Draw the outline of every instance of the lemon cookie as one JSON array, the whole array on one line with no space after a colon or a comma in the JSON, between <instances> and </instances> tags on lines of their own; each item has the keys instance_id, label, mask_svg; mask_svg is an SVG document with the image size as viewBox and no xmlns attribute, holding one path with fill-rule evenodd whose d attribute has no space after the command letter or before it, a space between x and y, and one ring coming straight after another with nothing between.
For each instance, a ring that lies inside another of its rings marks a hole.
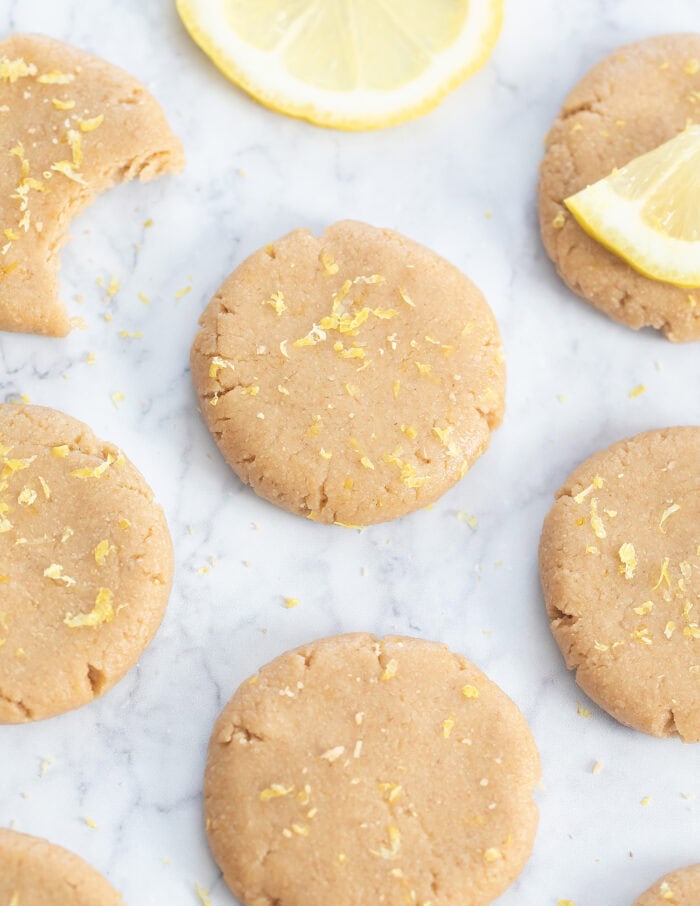
<instances>
[{"instance_id":1,"label":"lemon cookie","mask_svg":"<svg viewBox=\"0 0 700 906\"><path fill-rule=\"evenodd\" d=\"M4 160L0 172L0 329L63 336L70 330L70 320L58 297L58 252L67 239L68 222L94 199L95 195L116 183L136 178L145 181L165 173L179 171L185 163L180 143L170 130L160 106L141 83L122 70L83 51L47 37L36 35L13 35L0 43L0 154Z\"/></svg>"},{"instance_id":2,"label":"lemon cookie","mask_svg":"<svg viewBox=\"0 0 700 906\"><path fill-rule=\"evenodd\" d=\"M45 840L0 828L0 904L11 906L123 906L123 901L119 895L101 875L79 857L68 851Z\"/></svg>"},{"instance_id":3,"label":"lemon cookie","mask_svg":"<svg viewBox=\"0 0 700 906\"><path fill-rule=\"evenodd\" d=\"M500 895L521 871L532 850L538 815L532 796L540 771L537 750L524 718L513 702L476 667L441 644L415 639L354 634L324 639L283 654L242 685L220 715L211 738L205 780L206 825L212 850L230 888L248 906L276 903L280 906L351 906L360 903L484 906Z\"/></svg>"},{"instance_id":4,"label":"lemon cookie","mask_svg":"<svg viewBox=\"0 0 700 906\"><path fill-rule=\"evenodd\" d=\"M540 569L545 598L553 634L580 686L597 703L624 724L656 736L680 735L686 742L700 741L700 485L700 427L681 427L648 432L620 442L595 455L578 467L557 494L557 501L545 520L540 547Z\"/></svg>"},{"instance_id":5,"label":"lemon cookie","mask_svg":"<svg viewBox=\"0 0 700 906\"><path fill-rule=\"evenodd\" d=\"M636 901L634 906L676 906L696 906L700 901L700 863L677 871L667 875L655 884Z\"/></svg>"},{"instance_id":6,"label":"lemon cookie","mask_svg":"<svg viewBox=\"0 0 700 906\"><path fill-rule=\"evenodd\" d=\"M502 419L505 376L502 347L496 322L481 293L459 270L429 250L394 232L347 221L330 226L319 239L306 230L297 230L248 258L223 284L203 314L191 354L192 375L204 417L230 467L260 495L282 507L318 521L363 525L391 520L432 502L461 478L488 446L490 434Z\"/></svg>"},{"instance_id":7,"label":"lemon cookie","mask_svg":"<svg viewBox=\"0 0 700 906\"><path fill-rule=\"evenodd\" d=\"M615 320L637 329L648 325L662 330L670 341L700 340L700 290L693 291L646 277L588 235L567 210L564 200L681 133L690 122L700 122L700 34L659 36L620 49L594 67L570 93L547 138L539 189L539 214L544 245L564 281L576 293Z\"/></svg>"},{"instance_id":8,"label":"lemon cookie","mask_svg":"<svg viewBox=\"0 0 700 906\"><path fill-rule=\"evenodd\" d=\"M116 447L98 440L85 425L51 408L0 405L0 723L15 723L50 717L82 705L110 689L133 666L157 630L165 610L172 577L172 549L165 518L143 478Z\"/></svg>"}]
</instances>

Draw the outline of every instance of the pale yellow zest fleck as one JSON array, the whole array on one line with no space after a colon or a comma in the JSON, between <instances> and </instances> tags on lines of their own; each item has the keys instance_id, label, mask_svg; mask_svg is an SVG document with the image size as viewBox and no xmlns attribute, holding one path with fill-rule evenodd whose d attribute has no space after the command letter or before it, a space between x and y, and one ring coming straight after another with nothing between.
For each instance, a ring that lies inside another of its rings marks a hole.
<instances>
[{"instance_id":1,"label":"pale yellow zest fleck","mask_svg":"<svg viewBox=\"0 0 700 906\"><path fill-rule=\"evenodd\" d=\"M443 721L443 734L444 738L449 738L455 725L455 716L456 715L452 714Z\"/></svg>"},{"instance_id":2,"label":"pale yellow zest fleck","mask_svg":"<svg viewBox=\"0 0 700 906\"><path fill-rule=\"evenodd\" d=\"M660 886L660 892L661 898L665 900L670 901L674 900L674 894L671 889L669 884L667 881L663 881Z\"/></svg>"},{"instance_id":3,"label":"pale yellow zest fleck","mask_svg":"<svg viewBox=\"0 0 700 906\"><path fill-rule=\"evenodd\" d=\"M288 341L286 339L280 342L279 347L281 353L285 358L289 358L289 354L287 348Z\"/></svg>"},{"instance_id":4,"label":"pale yellow zest fleck","mask_svg":"<svg viewBox=\"0 0 700 906\"><path fill-rule=\"evenodd\" d=\"M263 300L262 304L270 306L279 317L287 310L287 306L284 300L284 294L280 291L273 293L270 299Z\"/></svg>"},{"instance_id":5,"label":"pale yellow zest fleck","mask_svg":"<svg viewBox=\"0 0 700 906\"><path fill-rule=\"evenodd\" d=\"M392 860L397 858L401 849L401 835L398 827L392 824L388 826L387 831L389 839L389 847L381 845L378 851L370 850L372 854L386 860Z\"/></svg>"},{"instance_id":6,"label":"pale yellow zest fleck","mask_svg":"<svg viewBox=\"0 0 700 906\"><path fill-rule=\"evenodd\" d=\"M649 628L643 627L631 633L631 637L636 640L643 644L651 646L653 642L648 629Z\"/></svg>"},{"instance_id":7,"label":"pale yellow zest fleck","mask_svg":"<svg viewBox=\"0 0 700 906\"><path fill-rule=\"evenodd\" d=\"M697 74L700 70L700 61L696 58L690 58L684 62L683 66L683 70L685 74L692 75Z\"/></svg>"},{"instance_id":8,"label":"pale yellow zest fleck","mask_svg":"<svg viewBox=\"0 0 700 906\"><path fill-rule=\"evenodd\" d=\"M695 639L700 639L700 628L697 623L690 623L683 628L683 634L687 637Z\"/></svg>"},{"instance_id":9,"label":"pale yellow zest fleck","mask_svg":"<svg viewBox=\"0 0 700 906\"><path fill-rule=\"evenodd\" d=\"M400 380L395 380L393 383L393 394L395 399L397 399L399 394L401 384Z\"/></svg>"},{"instance_id":10,"label":"pale yellow zest fleck","mask_svg":"<svg viewBox=\"0 0 700 906\"><path fill-rule=\"evenodd\" d=\"M81 132L86 133L96 130L104 121L104 114L99 114L99 115L89 119L77 119L78 126ZM145 226L148 225L146 222Z\"/></svg>"},{"instance_id":11,"label":"pale yellow zest fleck","mask_svg":"<svg viewBox=\"0 0 700 906\"><path fill-rule=\"evenodd\" d=\"M125 394L121 391L116 391L111 394L111 399L114 406L118 409L120 405L124 402L125 398Z\"/></svg>"},{"instance_id":12,"label":"pale yellow zest fleck","mask_svg":"<svg viewBox=\"0 0 700 906\"><path fill-rule=\"evenodd\" d=\"M629 391L629 398L635 398L639 396L644 393L647 389L645 385L641 384Z\"/></svg>"},{"instance_id":13,"label":"pale yellow zest fleck","mask_svg":"<svg viewBox=\"0 0 700 906\"><path fill-rule=\"evenodd\" d=\"M640 804L643 806L647 806L650 804L651 800L650 796L645 796L640 800Z\"/></svg>"},{"instance_id":14,"label":"pale yellow zest fleck","mask_svg":"<svg viewBox=\"0 0 700 906\"><path fill-rule=\"evenodd\" d=\"M394 803L400 795L402 791L402 786L392 782L378 782L378 788L388 803Z\"/></svg>"},{"instance_id":15,"label":"pale yellow zest fleck","mask_svg":"<svg viewBox=\"0 0 700 906\"><path fill-rule=\"evenodd\" d=\"M430 476L418 476L415 467L401 458L402 451L401 448L396 448L393 452L384 454L382 458L386 463L396 466L400 472L400 479L405 486L411 488L419 488L430 481Z\"/></svg>"},{"instance_id":16,"label":"pale yellow zest fleck","mask_svg":"<svg viewBox=\"0 0 700 906\"><path fill-rule=\"evenodd\" d=\"M251 385L247 386L242 386L239 388L241 393L244 395L248 395L254 397L258 395L260 388L258 385Z\"/></svg>"},{"instance_id":17,"label":"pale yellow zest fleck","mask_svg":"<svg viewBox=\"0 0 700 906\"><path fill-rule=\"evenodd\" d=\"M394 659L390 659L385 668L380 678L383 681L387 681L391 679L396 675L398 668L398 662Z\"/></svg>"},{"instance_id":18,"label":"pale yellow zest fleck","mask_svg":"<svg viewBox=\"0 0 700 906\"><path fill-rule=\"evenodd\" d=\"M114 461L112 456L108 455L107 459L100 464L100 465L93 468L85 467L73 470L69 473L70 475L81 479L100 478Z\"/></svg>"},{"instance_id":19,"label":"pale yellow zest fleck","mask_svg":"<svg viewBox=\"0 0 700 906\"><path fill-rule=\"evenodd\" d=\"M593 766L592 771L593 775L598 775L602 772L603 766L601 762L600 761L596 761Z\"/></svg>"},{"instance_id":20,"label":"pale yellow zest fleck","mask_svg":"<svg viewBox=\"0 0 700 906\"><path fill-rule=\"evenodd\" d=\"M621 563L620 572L624 573L626 579L633 579L637 565L636 554L635 549L633 544L628 542L622 544L618 553Z\"/></svg>"},{"instance_id":21,"label":"pale yellow zest fleck","mask_svg":"<svg viewBox=\"0 0 700 906\"><path fill-rule=\"evenodd\" d=\"M284 785L277 783L273 783L267 788L261 791L259 798L261 802L266 802L272 799L288 796L294 789L294 786L285 787Z\"/></svg>"},{"instance_id":22,"label":"pale yellow zest fleck","mask_svg":"<svg viewBox=\"0 0 700 906\"><path fill-rule=\"evenodd\" d=\"M475 686L470 684L466 684L461 688L461 692L464 697L468 699L477 699L480 697L480 693L479 689Z\"/></svg>"},{"instance_id":23,"label":"pale yellow zest fleck","mask_svg":"<svg viewBox=\"0 0 700 906\"><path fill-rule=\"evenodd\" d=\"M70 453L70 447L66 444L65 444L52 447L52 454L57 457L61 458L65 457Z\"/></svg>"},{"instance_id":24,"label":"pale yellow zest fleck","mask_svg":"<svg viewBox=\"0 0 700 906\"><path fill-rule=\"evenodd\" d=\"M97 824L94 820L89 817L85 817L84 820L87 826L91 828L92 829L98 829L98 825Z\"/></svg>"},{"instance_id":25,"label":"pale yellow zest fleck","mask_svg":"<svg viewBox=\"0 0 700 906\"><path fill-rule=\"evenodd\" d=\"M431 374L432 370L432 366L429 364L423 363L416 361L415 365L420 374L426 376Z\"/></svg>"},{"instance_id":26,"label":"pale yellow zest fleck","mask_svg":"<svg viewBox=\"0 0 700 906\"><path fill-rule=\"evenodd\" d=\"M575 901L567 899L558 899L557 902L557 906L576 906Z\"/></svg>"},{"instance_id":27,"label":"pale yellow zest fleck","mask_svg":"<svg viewBox=\"0 0 700 906\"><path fill-rule=\"evenodd\" d=\"M78 614L74 616L69 613L64 620L64 624L71 628L88 627L95 627L105 623L109 623L114 619L115 613L113 606L113 594L109 588L100 588L96 597L95 604L92 611L86 614Z\"/></svg>"},{"instance_id":28,"label":"pale yellow zest fleck","mask_svg":"<svg viewBox=\"0 0 700 906\"><path fill-rule=\"evenodd\" d=\"M43 571L43 575L55 581L64 583L68 587L74 586L77 583L75 579L63 574L63 566L57 563L53 563Z\"/></svg>"},{"instance_id":29,"label":"pale yellow zest fleck","mask_svg":"<svg viewBox=\"0 0 700 906\"><path fill-rule=\"evenodd\" d=\"M417 436L417 429L413 426L402 424L400 427L401 432L407 436L409 440L414 440Z\"/></svg>"},{"instance_id":30,"label":"pale yellow zest fleck","mask_svg":"<svg viewBox=\"0 0 700 906\"><path fill-rule=\"evenodd\" d=\"M94 549L94 557L97 564L101 565L109 554L110 553L115 551L117 549L105 539L98 543L98 544Z\"/></svg>"},{"instance_id":31,"label":"pale yellow zest fleck","mask_svg":"<svg viewBox=\"0 0 700 906\"><path fill-rule=\"evenodd\" d=\"M60 173L72 181L84 186L88 185L87 184L83 177L75 171L72 161L62 160L51 165L51 170Z\"/></svg>"},{"instance_id":32,"label":"pale yellow zest fleck","mask_svg":"<svg viewBox=\"0 0 700 906\"><path fill-rule=\"evenodd\" d=\"M37 496L37 492L28 486L25 486L19 494L17 499L19 504L23 506L31 506L36 500Z\"/></svg>"},{"instance_id":33,"label":"pale yellow zest fleck","mask_svg":"<svg viewBox=\"0 0 700 906\"><path fill-rule=\"evenodd\" d=\"M329 461L332 457L332 452L328 451L326 451L322 446L319 451L319 455L324 459Z\"/></svg>"},{"instance_id":34,"label":"pale yellow zest fleck","mask_svg":"<svg viewBox=\"0 0 700 906\"><path fill-rule=\"evenodd\" d=\"M58 98L53 98L52 103L55 108L60 111L64 111L69 110L74 108L76 103L75 100L62 100Z\"/></svg>"},{"instance_id":35,"label":"pale yellow zest fleck","mask_svg":"<svg viewBox=\"0 0 700 906\"><path fill-rule=\"evenodd\" d=\"M200 887L200 885L195 882L194 887L195 891L201 902L202 906L211 906L212 901L209 895L210 891L208 889Z\"/></svg>"},{"instance_id":36,"label":"pale yellow zest fleck","mask_svg":"<svg viewBox=\"0 0 700 906\"><path fill-rule=\"evenodd\" d=\"M478 525L478 519L476 516L465 511L458 511L456 515L457 519L461 522L468 525L471 529L476 529Z\"/></svg>"},{"instance_id":37,"label":"pale yellow zest fleck","mask_svg":"<svg viewBox=\"0 0 700 906\"><path fill-rule=\"evenodd\" d=\"M3 467L0 473L0 480L5 480L15 473L29 468L31 464L35 461L36 456L24 459L8 459L6 457L3 461Z\"/></svg>"},{"instance_id":38,"label":"pale yellow zest fleck","mask_svg":"<svg viewBox=\"0 0 700 906\"><path fill-rule=\"evenodd\" d=\"M400 287L398 291L402 299L405 303L411 307L415 308L415 304L409 295L406 290Z\"/></svg>"},{"instance_id":39,"label":"pale yellow zest fleck","mask_svg":"<svg viewBox=\"0 0 700 906\"><path fill-rule=\"evenodd\" d=\"M667 639L671 638L676 628L676 623L673 621L668 621L665 626L664 633Z\"/></svg>"},{"instance_id":40,"label":"pale yellow zest fleck","mask_svg":"<svg viewBox=\"0 0 700 906\"><path fill-rule=\"evenodd\" d=\"M175 293L175 299L180 299L186 295L192 290L192 286L189 285L182 288Z\"/></svg>"},{"instance_id":41,"label":"pale yellow zest fleck","mask_svg":"<svg viewBox=\"0 0 700 906\"><path fill-rule=\"evenodd\" d=\"M293 342L293 346L298 348L308 346L313 346L325 340L327 336L324 330L321 329L318 325L314 324L312 328L305 337L299 339Z\"/></svg>"},{"instance_id":42,"label":"pale yellow zest fleck","mask_svg":"<svg viewBox=\"0 0 700 906\"><path fill-rule=\"evenodd\" d=\"M295 823L290 826L292 830L295 834L305 837L309 835L310 831L308 826Z\"/></svg>"},{"instance_id":43,"label":"pale yellow zest fleck","mask_svg":"<svg viewBox=\"0 0 700 906\"><path fill-rule=\"evenodd\" d=\"M288 609L292 609L299 605L301 599L293 597L283 597L282 599L285 603L285 607Z\"/></svg>"},{"instance_id":44,"label":"pale yellow zest fleck","mask_svg":"<svg viewBox=\"0 0 700 906\"><path fill-rule=\"evenodd\" d=\"M641 616L646 615L653 610L654 604L652 601L647 601L642 604L638 606L633 608L633 612Z\"/></svg>"},{"instance_id":45,"label":"pale yellow zest fleck","mask_svg":"<svg viewBox=\"0 0 700 906\"><path fill-rule=\"evenodd\" d=\"M336 262L332 254L327 252L321 252L319 258L324 270L325 274L330 275L336 274L339 270L339 266Z\"/></svg>"},{"instance_id":46,"label":"pale yellow zest fleck","mask_svg":"<svg viewBox=\"0 0 700 906\"><path fill-rule=\"evenodd\" d=\"M209 368L209 378L216 379L220 370L227 368L235 371L235 365L230 361L218 356L214 356L211 360Z\"/></svg>"},{"instance_id":47,"label":"pale yellow zest fleck","mask_svg":"<svg viewBox=\"0 0 700 906\"><path fill-rule=\"evenodd\" d=\"M595 650L601 652L605 652L609 650L609 645L600 642L596 640L594 643Z\"/></svg>"},{"instance_id":48,"label":"pale yellow zest fleck","mask_svg":"<svg viewBox=\"0 0 700 906\"><path fill-rule=\"evenodd\" d=\"M370 459L365 455L360 457L360 462L363 467L370 470L374 470L374 465Z\"/></svg>"},{"instance_id":49,"label":"pale yellow zest fleck","mask_svg":"<svg viewBox=\"0 0 700 906\"><path fill-rule=\"evenodd\" d=\"M591 717L591 711L580 703L578 703L577 708L577 714L583 718L587 719Z\"/></svg>"},{"instance_id":50,"label":"pale yellow zest fleck","mask_svg":"<svg viewBox=\"0 0 700 906\"><path fill-rule=\"evenodd\" d=\"M664 524L667 520L672 515L680 510L680 506L674 503L664 510L659 524L659 528L662 533L666 534L666 529L664 528Z\"/></svg>"},{"instance_id":51,"label":"pale yellow zest fleck","mask_svg":"<svg viewBox=\"0 0 700 906\"><path fill-rule=\"evenodd\" d=\"M37 67L32 63L27 64L22 58L11 60L3 56L0 60L0 81L7 81L11 83L15 82L20 78L37 75Z\"/></svg>"},{"instance_id":52,"label":"pale yellow zest fleck","mask_svg":"<svg viewBox=\"0 0 700 906\"><path fill-rule=\"evenodd\" d=\"M560 210L553 219L551 224L553 228L559 230L563 228L566 222L566 218L565 214Z\"/></svg>"},{"instance_id":53,"label":"pale yellow zest fleck","mask_svg":"<svg viewBox=\"0 0 700 906\"><path fill-rule=\"evenodd\" d=\"M598 498L593 498L590 505L590 519L591 527L596 537L601 539L605 538L607 533L601 518L598 513Z\"/></svg>"},{"instance_id":54,"label":"pale yellow zest fleck","mask_svg":"<svg viewBox=\"0 0 700 906\"><path fill-rule=\"evenodd\" d=\"M76 169L80 169L83 161L82 140L80 133L74 130L69 130L67 135L69 147L71 148L73 165Z\"/></svg>"},{"instance_id":55,"label":"pale yellow zest fleck","mask_svg":"<svg viewBox=\"0 0 700 906\"><path fill-rule=\"evenodd\" d=\"M600 551L598 547L594 545L587 545L585 549L586 553L596 556L600 554Z\"/></svg>"},{"instance_id":56,"label":"pale yellow zest fleck","mask_svg":"<svg viewBox=\"0 0 700 906\"><path fill-rule=\"evenodd\" d=\"M499 861L503 858L502 852L497 847L491 847L486 849L483 856L485 862L489 863L493 863Z\"/></svg>"},{"instance_id":57,"label":"pale yellow zest fleck","mask_svg":"<svg viewBox=\"0 0 700 906\"><path fill-rule=\"evenodd\" d=\"M345 753L345 747L341 745L330 749L326 751L319 756L320 758L329 762L329 763L333 763Z\"/></svg>"},{"instance_id":58,"label":"pale yellow zest fleck","mask_svg":"<svg viewBox=\"0 0 700 906\"><path fill-rule=\"evenodd\" d=\"M37 77L37 82L44 84L68 84L74 81L75 76L71 73L65 73L55 70L42 74Z\"/></svg>"},{"instance_id":59,"label":"pale yellow zest fleck","mask_svg":"<svg viewBox=\"0 0 700 906\"><path fill-rule=\"evenodd\" d=\"M663 562L661 568L660 574L657 583L653 586L653 590L657 590L661 585L665 581L670 588L670 579L668 573L669 558L665 557Z\"/></svg>"},{"instance_id":60,"label":"pale yellow zest fleck","mask_svg":"<svg viewBox=\"0 0 700 906\"><path fill-rule=\"evenodd\" d=\"M582 503L585 498L595 489L599 489L603 487L606 481L600 476L596 475L593 479L591 484L573 497L574 501L578 504Z\"/></svg>"}]
</instances>

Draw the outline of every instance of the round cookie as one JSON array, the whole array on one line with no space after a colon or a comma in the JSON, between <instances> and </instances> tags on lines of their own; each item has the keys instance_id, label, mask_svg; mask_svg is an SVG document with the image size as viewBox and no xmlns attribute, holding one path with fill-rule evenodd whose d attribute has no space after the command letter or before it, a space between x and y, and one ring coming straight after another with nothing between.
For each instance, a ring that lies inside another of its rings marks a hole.
<instances>
[{"instance_id":1,"label":"round cookie","mask_svg":"<svg viewBox=\"0 0 700 906\"><path fill-rule=\"evenodd\" d=\"M669 902L673 906L696 906L700 901L700 863L669 874L655 884L639 898L635 901L634 906L668 906Z\"/></svg>"},{"instance_id":2,"label":"round cookie","mask_svg":"<svg viewBox=\"0 0 700 906\"><path fill-rule=\"evenodd\" d=\"M0 828L0 902L5 906L124 906L120 896L103 877L79 857L68 851L45 840Z\"/></svg>"},{"instance_id":3,"label":"round cookie","mask_svg":"<svg viewBox=\"0 0 700 906\"><path fill-rule=\"evenodd\" d=\"M490 433L502 420L505 377L502 348L496 322L481 293L460 271L433 252L394 232L348 221L330 226L319 239L306 230L297 230L248 258L224 283L203 314L191 354L192 375L204 417L229 465L256 493L286 509L321 522L363 525L391 520L433 502L462 477L488 446Z\"/></svg>"},{"instance_id":4,"label":"round cookie","mask_svg":"<svg viewBox=\"0 0 700 906\"><path fill-rule=\"evenodd\" d=\"M626 725L656 736L680 735L685 742L700 741L700 427L680 427L642 433L594 455L575 470L557 494L557 500L545 520L540 546L540 568L545 600L553 634L581 688L606 711Z\"/></svg>"},{"instance_id":5,"label":"round cookie","mask_svg":"<svg viewBox=\"0 0 700 906\"><path fill-rule=\"evenodd\" d=\"M0 154L4 163L0 170L0 228L2 232L0 278L0 329L60 336L67 334L72 324L58 296L59 249L67 240L70 220L93 201L94 197L114 184L137 178L144 181L184 168L184 154L158 103L140 82L122 70L90 54L55 39L35 34L14 34L0 42Z\"/></svg>"},{"instance_id":6,"label":"round cookie","mask_svg":"<svg viewBox=\"0 0 700 906\"><path fill-rule=\"evenodd\" d=\"M539 213L543 242L561 277L573 291L615 320L636 329L647 326L658 328L672 341L700 340L700 291L692 291L647 278L585 233L563 204L564 199L603 178L640 155L650 151L682 132L689 122L700 122L700 33L655 37L620 49L594 67L570 93L547 138L539 188Z\"/></svg>"},{"instance_id":7,"label":"round cookie","mask_svg":"<svg viewBox=\"0 0 700 906\"><path fill-rule=\"evenodd\" d=\"M518 876L531 852L538 819L532 796L540 774L538 753L524 718L513 702L473 665L441 644L415 639L354 634L324 639L284 654L242 685L220 715L211 738L205 781L206 826L213 853L231 890L248 906L320 906L364 903L486 906Z\"/></svg>"},{"instance_id":8,"label":"round cookie","mask_svg":"<svg viewBox=\"0 0 700 906\"><path fill-rule=\"evenodd\" d=\"M16 723L50 717L83 705L110 689L135 663L159 627L168 600L173 568L172 548L165 517L141 475L116 447L98 440L87 426L57 411L41 407L0 404L0 723Z\"/></svg>"}]
</instances>

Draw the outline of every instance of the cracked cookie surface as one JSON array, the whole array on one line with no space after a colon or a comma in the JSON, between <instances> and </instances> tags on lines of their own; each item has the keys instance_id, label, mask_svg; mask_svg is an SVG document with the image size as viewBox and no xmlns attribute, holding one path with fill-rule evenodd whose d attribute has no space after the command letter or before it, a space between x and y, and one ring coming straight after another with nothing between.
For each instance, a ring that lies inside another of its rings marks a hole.
<instances>
[{"instance_id":1,"label":"cracked cookie surface","mask_svg":"<svg viewBox=\"0 0 700 906\"><path fill-rule=\"evenodd\" d=\"M546 153L542 163L539 188L539 218L544 246L563 280L575 292L613 319L636 329L649 326L659 329L672 341L700 340L700 290L691 291L645 277L586 233L563 204L563 200L678 135L691 122L700 122L700 34L658 36L617 50L593 68L570 93L546 140Z\"/></svg>"},{"instance_id":2,"label":"cracked cookie surface","mask_svg":"<svg viewBox=\"0 0 700 906\"><path fill-rule=\"evenodd\" d=\"M159 627L167 603L173 572L172 547L165 517L141 475L116 447L98 440L87 426L57 411L41 407L0 404L0 723L16 723L50 717L80 706L109 690L135 663Z\"/></svg>"},{"instance_id":3,"label":"cracked cookie surface","mask_svg":"<svg viewBox=\"0 0 700 906\"><path fill-rule=\"evenodd\" d=\"M669 903L676 906L696 906L700 901L700 863L671 873L662 878L640 897L632 906L665 906Z\"/></svg>"},{"instance_id":4,"label":"cracked cookie surface","mask_svg":"<svg viewBox=\"0 0 700 906\"><path fill-rule=\"evenodd\" d=\"M321 522L361 525L391 520L433 502L461 478L488 446L491 431L502 422L505 370L498 326L481 293L459 270L434 253L396 233L349 221L335 224L317 238L306 230L297 230L248 258L224 283L203 314L191 354L192 376L205 420L231 468L260 495L286 509Z\"/></svg>"},{"instance_id":5,"label":"cracked cookie surface","mask_svg":"<svg viewBox=\"0 0 700 906\"><path fill-rule=\"evenodd\" d=\"M67 229L72 218L93 201L96 195L116 183L138 178L143 181L181 170L185 163L181 145L170 129L159 105L141 83L124 71L81 50L46 36L16 34L0 42L0 187L0 329L60 336L67 335L72 325L58 296L59 250L68 238Z\"/></svg>"},{"instance_id":6,"label":"cracked cookie surface","mask_svg":"<svg viewBox=\"0 0 700 906\"><path fill-rule=\"evenodd\" d=\"M532 849L538 814L532 795L540 773L538 753L527 725L516 705L475 666L440 644L416 639L355 634L322 639L282 655L242 685L222 712L212 733L205 779L206 826L213 853L231 890L248 906L351 906L361 903L485 906L501 894L520 872Z\"/></svg>"},{"instance_id":7,"label":"cracked cookie surface","mask_svg":"<svg viewBox=\"0 0 700 906\"><path fill-rule=\"evenodd\" d=\"M592 699L622 723L655 736L680 735L687 743L700 740L700 427L680 427L647 432L617 443L592 457L576 469L558 493L556 503L545 520L540 546L540 571L551 629L570 669L575 670L577 682Z\"/></svg>"},{"instance_id":8,"label":"cracked cookie surface","mask_svg":"<svg viewBox=\"0 0 700 906\"><path fill-rule=\"evenodd\" d=\"M0 904L12 906L124 906L122 898L101 875L79 857L68 851L43 839L0 828Z\"/></svg>"}]
</instances>

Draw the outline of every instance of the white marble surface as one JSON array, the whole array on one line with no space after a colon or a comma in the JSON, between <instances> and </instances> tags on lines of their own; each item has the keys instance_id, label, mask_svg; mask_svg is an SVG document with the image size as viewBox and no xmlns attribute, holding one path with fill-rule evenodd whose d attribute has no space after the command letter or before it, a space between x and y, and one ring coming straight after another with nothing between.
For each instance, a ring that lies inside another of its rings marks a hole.
<instances>
[{"instance_id":1,"label":"white marble surface","mask_svg":"<svg viewBox=\"0 0 700 906\"><path fill-rule=\"evenodd\" d=\"M506 28L490 65L426 119L375 135L328 132L267 112L230 86L187 38L169 0L0 0L0 31L38 30L87 48L139 75L161 100L186 147L189 164L184 176L114 189L74 223L74 240L63 253L62 288L72 314L82 314L89 327L61 340L4 335L0 340L0 399L27 393L32 401L65 409L122 446L155 488L167 512L178 555L175 586L164 625L138 667L106 698L80 711L37 725L0 728L0 822L69 846L106 873L131 906L196 906L195 882L210 890L213 906L233 905L208 852L202 827L200 792L207 739L216 713L241 680L277 653L313 637L349 630L397 631L445 641L484 668L522 706L541 748L544 773L540 827L533 859L499 906L555 906L557 898L575 899L577 906L625 906L662 872L700 859L700 749L627 731L590 703L590 719L577 715L577 702L584 702L548 631L536 570L537 536L554 491L574 465L600 447L645 428L700 421L699 346L672 346L651 332L636 334L613 324L573 297L555 277L537 238L534 197L542 140L567 90L589 65L619 44L655 33L698 28L698 0L507 0ZM224 466L196 411L188 373L188 351L199 313L223 277L249 252L301 224L317 229L345 216L394 227L438 250L464 269L483 288L503 327L509 372L507 416L487 456L433 510L360 533L316 525L276 510L244 488ZM122 288L108 307L95 279L117 276ZM460 509L478 516L475 531L455 518ZM296 610L283 609L281 595L300 597ZM144 331L141 340L122 339L120 330ZM118 411L109 398L114 390L126 394ZM634 400L628 391L642 382L649 389ZM596 759L605 765L597 777L590 771Z\"/></svg>"}]
</instances>

